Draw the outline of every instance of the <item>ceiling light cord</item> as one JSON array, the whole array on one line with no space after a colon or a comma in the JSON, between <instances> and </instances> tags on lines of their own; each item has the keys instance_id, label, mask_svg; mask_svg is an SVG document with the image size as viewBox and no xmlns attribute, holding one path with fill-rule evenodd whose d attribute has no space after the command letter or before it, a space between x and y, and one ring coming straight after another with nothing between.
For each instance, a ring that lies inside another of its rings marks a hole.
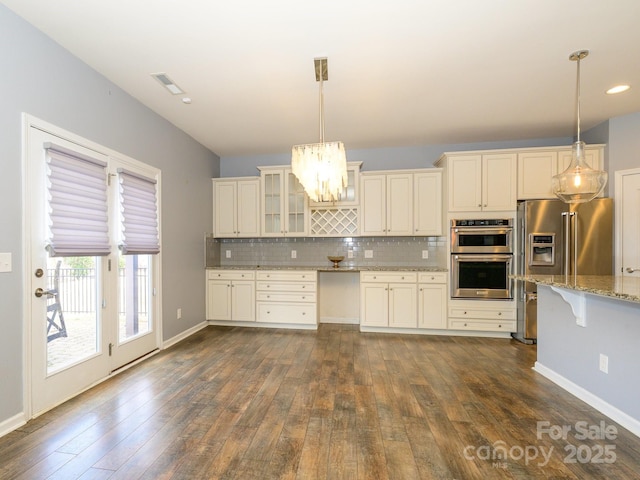
<instances>
[{"instance_id":1,"label":"ceiling light cord","mask_svg":"<svg viewBox=\"0 0 640 480\"><path fill-rule=\"evenodd\" d=\"M321 74L319 81L319 106L320 116L319 125L320 143L324 143L325 134L324 121L324 107L323 84L323 78Z\"/></svg>"},{"instance_id":2,"label":"ceiling light cord","mask_svg":"<svg viewBox=\"0 0 640 480\"><path fill-rule=\"evenodd\" d=\"M581 101L580 84L580 69L581 57L580 53L577 57L577 67L576 90L576 104L577 126L577 136L576 141L580 142L581 127L580 124L580 105Z\"/></svg>"}]
</instances>

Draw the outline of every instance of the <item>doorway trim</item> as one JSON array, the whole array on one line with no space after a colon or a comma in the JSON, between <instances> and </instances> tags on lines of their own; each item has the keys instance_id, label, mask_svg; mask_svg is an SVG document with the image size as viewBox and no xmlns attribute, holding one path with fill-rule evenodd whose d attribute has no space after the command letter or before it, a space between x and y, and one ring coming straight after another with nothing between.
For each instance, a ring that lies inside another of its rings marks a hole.
<instances>
[{"instance_id":1,"label":"doorway trim","mask_svg":"<svg viewBox=\"0 0 640 480\"><path fill-rule=\"evenodd\" d=\"M634 168L614 172L614 178L615 194L614 198L615 212L614 220L615 226L615 252L614 259L615 257L614 274L617 275L623 273L622 270L622 214L623 192L622 184L624 176L631 175L636 175L640 174L640 168Z\"/></svg>"}]
</instances>

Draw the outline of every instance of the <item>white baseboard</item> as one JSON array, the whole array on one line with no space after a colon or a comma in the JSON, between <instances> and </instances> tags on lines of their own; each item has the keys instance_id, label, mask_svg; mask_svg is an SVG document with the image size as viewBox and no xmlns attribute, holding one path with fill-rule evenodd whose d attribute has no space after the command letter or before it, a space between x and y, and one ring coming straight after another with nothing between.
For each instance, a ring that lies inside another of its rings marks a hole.
<instances>
[{"instance_id":1,"label":"white baseboard","mask_svg":"<svg viewBox=\"0 0 640 480\"><path fill-rule=\"evenodd\" d=\"M0 437L1 437L13 431L27 423L23 412L13 416L1 422L0 423Z\"/></svg>"},{"instance_id":2,"label":"white baseboard","mask_svg":"<svg viewBox=\"0 0 640 480\"><path fill-rule=\"evenodd\" d=\"M386 327L367 326L360 324L360 332L377 333L384 333L405 334L431 336L439 335L440 336L462 336L475 337L496 338L511 339L510 333L502 332L471 331L459 330L429 329L408 328Z\"/></svg>"},{"instance_id":3,"label":"white baseboard","mask_svg":"<svg viewBox=\"0 0 640 480\"><path fill-rule=\"evenodd\" d=\"M536 362L533 369L562 388L621 425L635 435L640 437L640 420L634 418L585 389L552 370L537 362Z\"/></svg>"},{"instance_id":4,"label":"white baseboard","mask_svg":"<svg viewBox=\"0 0 640 480\"><path fill-rule=\"evenodd\" d=\"M209 325L208 321L204 321L191 328L186 330L175 336L163 342L162 348L165 349L183 340Z\"/></svg>"},{"instance_id":5,"label":"white baseboard","mask_svg":"<svg viewBox=\"0 0 640 480\"><path fill-rule=\"evenodd\" d=\"M208 325L219 326L239 327L260 328L273 328L303 330L317 330L317 324L298 324L276 323L254 322L231 321L213 320L209 320Z\"/></svg>"},{"instance_id":6,"label":"white baseboard","mask_svg":"<svg viewBox=\"0 0 640 480\"><path fill-rule=\"evenodd\" d=\"M352 318L338 317L320 317L320 323L343 324L356 324L356 325L360 323L360 321L359 317Z\"/></svg>"}]
</instances>

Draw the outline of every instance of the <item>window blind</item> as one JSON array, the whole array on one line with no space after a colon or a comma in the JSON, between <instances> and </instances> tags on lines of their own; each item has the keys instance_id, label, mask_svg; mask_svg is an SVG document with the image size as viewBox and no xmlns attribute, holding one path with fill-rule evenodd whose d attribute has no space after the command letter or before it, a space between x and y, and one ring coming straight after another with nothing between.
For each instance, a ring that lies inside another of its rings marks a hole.
<instances>
[{"instance_id":1,"label":"window blind","mask_svg":"<svg viewBox=\"0 0 640 480\"><path fill-rule=\"evenodd\" d=\"M44 145L46 153L48 186L48 225L49 233L46 247L51 256L103 256L110 254L110 245L108 227L108 213L106 170L107 163L60 146L48 143Z\"/></svg>"},{"instance_id":2,"label":"window blind","mask_svg":"<svg viewBox=\"0 0 640 480\"><path fill-rule=\"evenodd\" d=\"M119 246L123 254L156 254L160 252L158 222L157 192L155 180L118 168L120 189L121 233L121 242Z\"/></svg>"}]
</instances>

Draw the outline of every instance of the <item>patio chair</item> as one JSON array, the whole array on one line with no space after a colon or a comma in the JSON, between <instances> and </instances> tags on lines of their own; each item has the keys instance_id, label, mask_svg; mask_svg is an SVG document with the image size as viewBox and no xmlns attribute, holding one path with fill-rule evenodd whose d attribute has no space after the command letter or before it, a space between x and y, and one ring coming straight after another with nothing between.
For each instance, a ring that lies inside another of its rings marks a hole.
<instances>
[{"instance_id":1,"label":"patio chair","mask_svg":"<svg viewBox=\"0 0 640 480\"><path fill-rule=\"evenodd\" d=\"M59 279L60 275L61 261L58 261L56 267L53 282L53 288L48 290L48 301L50 302L47 306L47 343L59 337L67 337L66 327L60 301L59 290Z\"/></svg>"}]
</instances>

